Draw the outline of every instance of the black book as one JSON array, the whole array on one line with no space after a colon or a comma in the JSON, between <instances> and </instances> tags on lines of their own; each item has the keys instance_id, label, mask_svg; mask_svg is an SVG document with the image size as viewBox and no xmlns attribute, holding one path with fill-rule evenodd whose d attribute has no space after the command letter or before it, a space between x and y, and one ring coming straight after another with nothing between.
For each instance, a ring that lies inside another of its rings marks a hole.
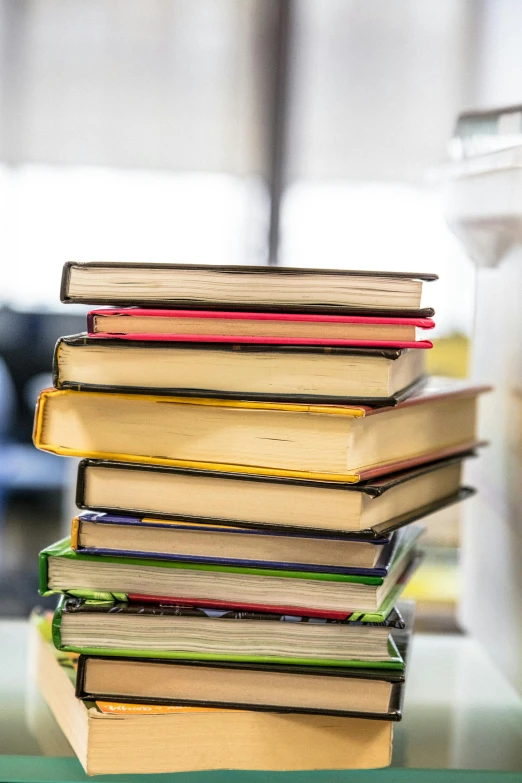
<instances>
[{"instance_id":1,"label":"black book","mask_svg":"<svg viewBox=\"0 0 522 783\"><path fill-rule=\"evenodd\" d=\"M436 274L314 269L261 266L225 266L205 265L99 262L82 263L68 262L64 267L61 288L61 300L66 303L107 304L125 306L136 305L182 309L227 309L284 312L345 313L428 317L434 314L433 308L421 308L422 283L438 279Z\"/></svg>"},{"instance_id":2,"label":"black book","mask_svg":"<svg viewBox=\"0 0 522 783\"><path fill-rule=\"evenodd\" d=\"M384 407L395 406L419 389L424 380L424 351L415 349L351 348L313 346L191 342L109 339L80 334L60 338L55 349L53 364L53 381L56 388L121 393L170 395L174 396L303 403L346 404Z\"/></svg>"},{"instance_id":3,"label":"black book","mask_svg":"<svg viewBox=\"0 0 522 783\"><path fill-rule=\"evenodd\" d=\"M222 525L258 528L289 533L326 535L334 533L351 539L357 548L366 540L380 546L387 542L392 531L470 496L475 490L461 486L462 463L465 458L474 456L474 452L467 452L460 455L439 460L357 484L326 482L241 473L221 472L98 460L81 460L78 471L76 503L79 508L124 515L202 523L210 526ZM351 558L357 557L359 563L372 567L379 555L373 548L360 558L355 552L350 553Z\"/></svg>"}]
</instances>

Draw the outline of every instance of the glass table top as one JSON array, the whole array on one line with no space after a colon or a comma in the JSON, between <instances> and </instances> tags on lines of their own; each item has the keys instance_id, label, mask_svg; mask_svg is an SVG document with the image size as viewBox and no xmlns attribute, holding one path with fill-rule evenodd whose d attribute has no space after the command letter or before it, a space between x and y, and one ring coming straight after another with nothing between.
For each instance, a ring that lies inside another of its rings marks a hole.
<instances>
[{"instance_id":1,"label":"glass table top","mask_svg":"<svg viewBox=\"0 0 522 783\"><path fill-rule=\"evenodd\" d=\"M194 783L335 783L342 781L404 783L410 781L454 781L480 783L522 781L522 701L475 641L464 636L416 634L414 638L407 683L403 720L395 726L393 762L390 769L373 771L321 771L306 773L227 772L183 773L174 775L120 776L95 777L93 781L146 781ZM66 739L27 674L27 624L20 621L0 621L1 657L0 678L0 780L4 783L34 783L56 781L63 783L87 780ZM29 724L36 719L46 728L46 757L31 733Z\"/></svg>"}]
</instances>

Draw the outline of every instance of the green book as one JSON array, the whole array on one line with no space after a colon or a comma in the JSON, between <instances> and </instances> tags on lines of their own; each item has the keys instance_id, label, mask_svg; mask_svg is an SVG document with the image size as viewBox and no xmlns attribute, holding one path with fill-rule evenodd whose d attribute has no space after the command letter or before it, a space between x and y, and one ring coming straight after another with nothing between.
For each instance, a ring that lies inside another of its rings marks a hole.
<instances>
[{"instance_id":1,"label":"green book","mask_svg":"<svg viewBox=\"0 0 522 783\"><path fill-rule=\"evenodd\" d=\"M41 551L39 589L42 595L58 593L95 600L198 605L210 608L231 608L250 611L274 612L284 615L297 615L344 619L353 612L372 613L375 621L383 621L390 610L391 597L397 598L418 561L415 545L416 537L412 536L398 550L386 577L322 573L181 562L167 560L83 554L73 551L67 538Z\"/></svg>"},{"instance_id":2,"label":"green book","mask_svg":"<svg viewBox=\"0 0 522 783\"><path fill-rule=\"evenodd\" d=\"M405 625L401 614L393 608L382 622L365 622L366 614L339 620L260 612L245 612L232 609L220 610L193 606L119 602L113 603L62 596L53 618L53 640L57 649L85 654L137 658L194 660L288 665L360 667L382 669L404 669L404 662L393 637L393 632L399 632Z\"/></svg>"}]
</instances>

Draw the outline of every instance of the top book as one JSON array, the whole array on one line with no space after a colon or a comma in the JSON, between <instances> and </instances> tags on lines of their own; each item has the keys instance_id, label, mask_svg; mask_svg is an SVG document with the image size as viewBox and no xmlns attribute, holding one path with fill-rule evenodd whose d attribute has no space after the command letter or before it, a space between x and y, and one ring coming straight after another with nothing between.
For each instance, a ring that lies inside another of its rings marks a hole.
<instances>
[{"instance_id":1,"label":"top book","mask_svg":"<svg viewBox=\"0 0 522 783\"><path fill-rule=\"evenodd\" d=\"M230 266L104 262L77 263L68 261L64 266L61 288L61 300L65 303L158 306L180 309L204 308L209 309L264 310L295 312L380 314L431 317L434 313L433 308L421 308L422 282L437 280L436 274L386 272L351 270L307 269L282 267Z\"/></svg>"}]
</instances>

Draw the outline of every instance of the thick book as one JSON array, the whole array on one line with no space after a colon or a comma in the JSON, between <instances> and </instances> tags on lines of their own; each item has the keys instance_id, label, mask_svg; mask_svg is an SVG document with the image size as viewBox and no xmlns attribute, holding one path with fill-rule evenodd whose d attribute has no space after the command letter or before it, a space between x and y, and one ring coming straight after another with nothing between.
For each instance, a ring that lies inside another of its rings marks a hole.
<instances>
[{"instance_id":1,"label":"thick book","mask_svg":"<svg viewBox=\"0 0 522 783\"><path fill-rule=\"evenodd\" d=\"M297 666L282 666L271 664L260 664L204 662L155 658L150 659L81 655L79 663L76 695L83 699L98 699L168 705L203 706L269 711L279 710L287 712L325 714L388 720L401 720L404 688L404 672L382 669ZM405 613L407 625L405 630L395 632L394 637L402 659L406 663L412 628L413 613L408 606Z\"/></svg>"},{"instance_id":2,"label":"thick book","mask_svg":"<svg viewBox=\"0 0 522 783\"><path fill-rule=\"evenodd\" d=\"M421 389L393 408L372 408L361 406L315 405L122 394L46 389L40 395L35 416L34 443L38 448L63 455L212 470L354 483L466 451L478 444L475 429L477 395L488 389L452 379L432 378Z\"/></svg>"},{"instance_id":3,"label":"thick book","mask_svg":"<svg viewBox=\"0 0 522 783\"><path fill-rule=\"evenodd\" d=\"M284 312L353 313L424 317L433 315L433 308L421 308L422 284L439 279L436 274L316 269L261 266L231 266L106 262L68 263L64 266L61 287L61 302L124 306L137 305L183 309L252 310Z\"/></svg>"},{"instance_id":4,"label":"thick book","mask_svg":"<svg viewBox=\"0 0 522 783\"><path fill-rule=\"evenodd\" d=\"M348 316L302 313L272 313L236 311L189 310L166 310L135 308L93 310L88 315L87 323L89 335L101 338L114 337L131 340L224 343L280 345L354 346L384 348L432 348L430 340L417 340L417 330L432 329L435 324L431 318L407 318L368 316Z\"/></svg>"},{"instance_id":5,"label":"thick book","mask_svg":"<svg viewBox=\"0 0 522 783\"><path fill-rule=\"evenodd\" d=\"M410 395L425 377L424 352L404 349L350 348L277 345L251 345L232 343L185 342L103 339L80 334L60 338L55 349L53 363L53 382L56 388L146 394L153 394L294 402L358 404L369 406L393 406Z\"/></svg>"},{"instance_id":6,"label":"thick book","mask_svg":"<svg viewBox=\"0 0 522 783\"><path fill-rule=\"evenodd\" d=\"M63 539L40 552L40 568L39 589L42 595L59 593L96 599L139 600L200 605L276 612L282 614L312 615L318 612L327 612L337 619L355 611L376 613L378 621L389 612L388 601L398 586L403 587L418 557L414 547L415 541L409 540L396 550L394 559L385 577L282 570L270 568L249 568L227 565L213 565L154 559L91 555L76 552L71 548L69 539Z\"/></svg>"},{"instance_id":7,"label":"thick book","mask_svg":"<svg viewBox=\"0 0 522 783\"><path fill-rule=\"evenodd\" d=\"M307 571L314 573L334 573L386 577L399 548L418 538L423 531L422 527L412 525L404 527L392 534L387 544L380 546L368 542L368 548L376 550L372 564L361 564L350 559L354 547L352 541L337 537L313 537L245 527L215 526L195 522L169 521L139 517L126 517L101 513L84 513L72 520L71 548L80 553L155 559L169 559L181 562L238 566L248 568L270 568L278 570Z\"/></svg>"},{"instance_id":8,"label":"thick book","mask_svg":"<svg viewBox=\"0 0 522 783\"><path fill-rule=\"evenodd\" d=\"M292 770L374 768L390 764L393 721L306 714L166 705L159 706L98 700L84 701L75 697L78 655L56 651L51 639L50 620L42 613L34 611L30 623L30 676L33 678L88 775L118 774L165 773L226 769L279 771Z\"/></svg>"},{"instance_id":9,"label":"thick book","mask_svg":"<svg viewBox=\"0 0 522 783\"><path fill-rule=\"evenodd\" d=\"M287 532L342 535L346 542L344 550L351 559L361 565L373 565L378 557L373 544L380 546L388 542L390 532L470 496L475 490L461 485L463 460L475 455L473 451L390 474L385 477L355 484L335 482L324 482L236 473L208 471L97 460L82 460L77 468L76 505L80 508L122 514L215 525L250 527Z\"/></svg>"},{"instance_id":10,"label":"thick book","mask_svg":"<svg viewBox=\"0 0 522 783\"><path fill-rule=\"evenodd\" d=\"M396 644L395 631L405 627L403 617L394 607L382 622L370 622L358 614L339 620L260 612L246 612L229 609L220 610L197 606L97 601L62 596L53 619L53 639L57 648L87 654L126 657L232 662L294 666L386 669L403 670L404 659Z\"/></svg>"}]
</instances>

